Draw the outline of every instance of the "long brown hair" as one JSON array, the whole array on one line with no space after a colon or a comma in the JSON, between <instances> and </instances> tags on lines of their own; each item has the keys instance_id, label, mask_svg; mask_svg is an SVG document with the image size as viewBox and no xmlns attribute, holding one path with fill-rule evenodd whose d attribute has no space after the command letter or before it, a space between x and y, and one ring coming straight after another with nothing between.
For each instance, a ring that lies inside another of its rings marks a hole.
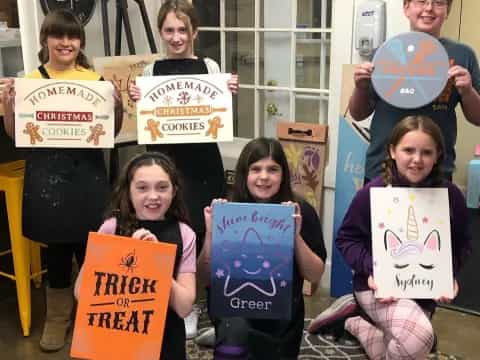
<instances>
[{"instance_id":1,"label":"long brown hair","mask_svg":"<svg viewBox=\"0 0 480 360\"><path fill-rule=\"evenodd\" d=\"M88 69L91 67L86 56L83 52L85 45L85 32L81 23L78 19L72 12L62 9L58 9L47 14L41 26L39 39L40 41L41 49L38 54L38 57L41 64L46 64L49 60L49 52L47 42L48 36L59 37L66 36L73 38L80 39L80 51L76 59L76 64Z\"/></svg>"},{"instance_id":2,"label":"long brown hair","mask_svg":"<svg viewBox=\"0 0 480 360\"><path fill-rule=\"evenodd\" d=\"M271 157L276 163L280 165L282 172L282 177L279 190L269 202L278 203L286 201L295 201L297 200L292 190L290 179L290 173L287 160L281 144L275 139L271 138L260 137L253 140L246 144L241 153L237 162L232 193L230 199L237 202L256 202L250 193L247 186L247 180L250 168L250 165L265 158Z\"/></svg>"},{"instance_id":3,"label":"long brown hair","mask_svg":"<svg viewBox=\"0 0 480 360\"><path fill-rule=\"evenodd\" d=\"M137 170L142 167L157 165L161 167L168 175L172 184L175 193L170 206L166 213L166 218L174 219L190 225L190 222L183 196L183 184L172 160L167 156L158 152L146 152L132 158L124 167L113 190L106 214L106 218L117 217L117 230L120 235L130 236L138 227L138 221L136 217L136 213L130 198L130 185Z\"/></svg>"},{"instance_id":4,"label":"long brown hair","mask_svg":"<svg viewBox=\"0 0 480 360\"><path fill-rule=\"evenodd\" d=\"M199 20L197 15L193 6L189 1L183 0L168 0L163 3L160 9L157 18L157 22L158 30L161 32L162 27L166 17L170 12L173 12L177 18L184 22L189 32L190 37L192 39L193 33L197 31L199 24Z\"/></svg>"},{"instance_id":5,"label":"long brown hair","mask_svg":"<svg viewBox=\"0 0 480 360\"><path fill-rule=\"evenodd\" d=\"M436 123L429 117L422 115L414 115L403 118L393 129L389 140L386 147L386 157L383 163L383 177L385 185L392 184L396 173L396 165L390 154L390 149L395 148L404 136L408 132L417 130L429 135L435 144L438 157L428 178L432 180L434 186L442 183L443 177L442 166L445 154L445 148L444 139L440 129Z\"/></svg>"}]
</instances>

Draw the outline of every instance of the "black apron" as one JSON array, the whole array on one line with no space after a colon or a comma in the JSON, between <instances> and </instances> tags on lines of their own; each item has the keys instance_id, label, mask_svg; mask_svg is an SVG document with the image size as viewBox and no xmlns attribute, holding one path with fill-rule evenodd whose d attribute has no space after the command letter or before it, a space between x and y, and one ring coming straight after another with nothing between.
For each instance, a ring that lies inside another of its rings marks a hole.
<instances>
[{"instance_id":1,"label":"black apron","mask_svg":"<svg viewBox=\"0 0 480 360\"><path fill-rule=\"evenodd\" d=\"M223 164L219 149L216 143L191 143L189 144L181 144L147 145L147 150L152 151L159 151L165 153L172 158L176 165L177 170L182 174L185 189L184 194L193 228L197 235L197 242L199 246L205 231L205 223L203 213L204 206L209 206L214 198L225 197L225 184ZM167 59L154 62L153 75L176 75L209 74L204 59Z\"/></svg>"},{"instance_id":2,"label":"black apron","mask_svg":"<svg viewBox=\"0 0 480 360\"><path fill-rule=\"evenodd\" d=\"M72 149L38 148L24 151L26 162L24 181L23 206L23 231L24 235L36 241L61 244L86 243L89 231L95 231L101 225L106 200L110 190L107 180L105 163L102 149ZM38 68L44 78L50 78L45 68L42 66Z\"/></svg>"},{"instance_id":3,"label":"black apron","mask_svg":"<svg viewBox=\"0 0 480 360\"><path fill-rule=\"evenodd\" d=\"M186 337L184 320L169 306L167 312L165 327L160 360L186 360ZM178 221L168 219L161 221L147 221L145 220L139 221L139 228L144 228L152 232L157 238L161 242L176 244L177 245L174 269L173 275L176 280L179 268L182 259L183 251L183 241L181 235L180 227Z\"/></svg>"}]
</instances>

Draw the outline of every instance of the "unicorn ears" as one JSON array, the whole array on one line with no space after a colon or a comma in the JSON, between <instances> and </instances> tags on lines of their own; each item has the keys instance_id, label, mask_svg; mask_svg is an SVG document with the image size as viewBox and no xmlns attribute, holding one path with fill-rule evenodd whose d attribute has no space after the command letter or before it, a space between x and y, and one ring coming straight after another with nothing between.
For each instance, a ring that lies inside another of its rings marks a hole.
<instances>
[{"instance_id":1,"label":"unicorn ears","mask_svg":"<svg viewBox=\"0 0 480 360\"><path fill-rule=\"evenodd\" d=\"M424 245L425 249L432 251L440 251L440 235L438 231L436 230L432 230L428 235L425 240Z\"/></svg>"},{"instance_id":2,"label":"unicorn ears","mask_svg":"<svg viewBox=\"0 0 480 360\"><path fill-rule=\"evenodd\" d=\"M390 230L387 230L384 235L384 240L385 250L389 250L390 249L395 250L399 248L402 244L402 242L398 236Z\"/></svg>"}]
</instances>

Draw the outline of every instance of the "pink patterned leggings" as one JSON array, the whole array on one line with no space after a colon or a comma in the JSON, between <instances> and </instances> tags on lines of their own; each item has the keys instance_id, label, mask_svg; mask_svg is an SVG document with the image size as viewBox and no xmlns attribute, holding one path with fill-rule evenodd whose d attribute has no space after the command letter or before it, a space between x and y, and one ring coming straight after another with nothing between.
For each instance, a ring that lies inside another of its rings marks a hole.
<instances>
[{"instance_id":1,"label":"pink patterned leggings","mask_svg":"<svg viewBox=\"0 0 480 360\"><path fill-rule=\"evenodd\" d=\"M375 324L374 325L359 316L346 319L345 329L358 339L370 359L425 359L432 347L434 339L433 328L428 315L415 301L408 299L402 299L385 305L375 299L373 291L363 291L354 293L360 306Z\"/></svg>"}]
</instances>

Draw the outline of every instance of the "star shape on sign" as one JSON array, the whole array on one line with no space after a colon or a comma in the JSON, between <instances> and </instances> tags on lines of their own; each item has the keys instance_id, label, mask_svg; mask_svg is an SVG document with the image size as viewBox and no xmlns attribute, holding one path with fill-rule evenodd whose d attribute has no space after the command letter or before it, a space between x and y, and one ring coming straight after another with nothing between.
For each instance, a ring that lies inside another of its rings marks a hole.
<instances>
[{"instance_id":1,"label":"star shape on sign","mask_svg":"<svg viewBox=\"0 0 480 360\"><path fill-rule=\"evenodd\" d=\"M216 273L215 273L217 277L217 278L221 278L225 276L224 270L222 269L217 269Z\"/></svg>"},{"instance_id":2,"label":"star shape on sign","mask_svg":"<svg viewBox=\"0 0 480 360\"><path fill-rule=\"evenodd\" d=\"M225 259L225 265L227 272L221 276L225 276L223 295L231 297L246 288L252 289L265 296L271 297L276 295L277 291L277 286L275 278L282 277L280 269L288 264L290 260L287 256L266 252L266 248L265 243L262 237L255 228L249 227L245 232L239 244L240 247L235 250L235 256ZM241 253L240 260L237 256ZM217 278L220 278L217 270ZM252 251L253 247L256 251Z\"/></svg>"}]
</instances>

